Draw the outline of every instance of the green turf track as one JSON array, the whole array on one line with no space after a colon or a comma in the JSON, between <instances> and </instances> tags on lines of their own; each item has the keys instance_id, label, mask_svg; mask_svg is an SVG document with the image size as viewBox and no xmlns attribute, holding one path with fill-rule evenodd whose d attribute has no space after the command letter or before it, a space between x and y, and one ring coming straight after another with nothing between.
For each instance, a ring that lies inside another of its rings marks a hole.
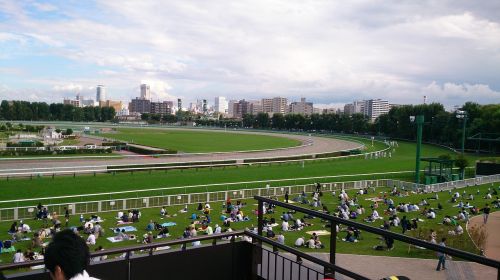
<instances>
[{"instance_id":1,"label":"green turf track","mask_svg":"<svg viewBox=\"0 0 500 280\"><path fill-rule=\"evenodd\" d=\"M123 128L118 128L116 133L101 134L102 136L143 145L191 153L218 152L241 151L259 150L281 148L296 146L301 145L300 141L284 137L253 134L245 134L217 131L204 131L165 129L145 129Z\"/></svg>"},{"instance_id":2,"label":"green turf track","mask_svg":"<svg viewBox=\"0 0 500 280\"><path fill-rule=\"evenodd\" d=\"M116 192L127 190L134 190L210 184L221 183L301 178L325 176L334 176L395 171L405 171L414 169L414 158L415 144L400 142L392 158L374 159L336 159L305 163L304 167L299 163L265 165L256 165L249 167L211 168L182 170L142 172L107 174L88 175L66 176L46 177L29 179L25 178L1 180L0 185L2 192L2 200L58 196L82 194ZM424 145L423 156L436 156L449 152L443 149L432 146ZM334 179L333 181L347 181L363 179L384 178L384 176L356 176ZM192 189L188 192L199 192L225 190L229 186L222 186L211 188ZM240 186L232 186L229 188L263 187L263 185L249 185L245 184ZM402 177L398 176L385 176L387 178L396 178L411 179L411 175L406 174ZM277 185L289 185L293 183L306 183L302 181L288 182ZM375 149L382 149L384 145L377 142Z\"/></svg>"}]
</instances>

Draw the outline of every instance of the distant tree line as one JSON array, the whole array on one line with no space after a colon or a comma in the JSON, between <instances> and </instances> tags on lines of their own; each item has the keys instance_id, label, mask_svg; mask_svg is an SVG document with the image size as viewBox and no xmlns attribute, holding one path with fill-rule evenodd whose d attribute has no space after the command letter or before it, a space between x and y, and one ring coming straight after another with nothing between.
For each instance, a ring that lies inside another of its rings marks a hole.
<instances>
[{"instance_id":1,"label":"distant tree line","mask_svg":"<svg viewBox=\"0 0 500 280\"><path fill-rule=\"evenodd\" d=\"M82 121L93 121L102 122L114 120L116 113L114 107L76 107L72 105L57 103L48 104L44 102L11 101L3 100L0 105L0 119L5 120L53 121L73 121L77 122Z\"/></svg>"},{"instance_id":2,"label":"distant tree line","mask_svg":"<svg viewBox=\"0 0 500 280\"><path fill-rule=\"evenodd\" d=\"M410 121L410 116L424 115L425 123L423 129L423 141L455 147L461 147L463 120L457 118L455 112L447 112L442 104L434 103L418 105L406 105L392 108L388 114L382 115L372 123L368 117L361 114L346 115L342 114L314 114L307 116L295 114L275 114L271 117L265 113L259 113L255 115L244 115L242 120L226 119L211 120L207 119L200 119L196 120L197 125L224 127L238 127L262 129L326 132L331 133L364 134L377 135L400 139L407 139L412 140L416 139L416 125ZM466 133L467 137L480 133L489 133L493 132L500 133L500 104L480 105L476 103L468 102L461 109L467 113ZM466 148L475 149L475 143L468 141Z\"/></svg>"}]
</instances>

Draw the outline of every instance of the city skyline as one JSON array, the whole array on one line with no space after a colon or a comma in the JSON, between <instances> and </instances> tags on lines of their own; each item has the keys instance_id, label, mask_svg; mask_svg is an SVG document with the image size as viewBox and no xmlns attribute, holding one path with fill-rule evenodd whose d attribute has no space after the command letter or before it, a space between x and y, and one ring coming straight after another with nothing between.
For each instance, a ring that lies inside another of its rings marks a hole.
<instances>
[{"instance_id":1,"label":"city skyline","mask_svg":"<svg viewBox=\"0 0 500 280\"><path fill-rule=\"evenodd\" d=\"M231 3L216 1L206 5L191 1L172 2L159 4L154 1L129 2L119 1L72 2L60 1L0 1L0 95L0 99L22 99L32 101L60 102L64 98L73 98L77 92L84 96L95 96L97 84L106 85L106 99L128 101L140 95L139 83L151 85L152 100L173 100L180 98L187 104L198 99L214 100L216 96L224 96L228 100L271 98L277 96L287 97L289 101L299 101L303 96L320 108L329 104L337 108L357 100L381 98L399 104L423 104L423 95L427 96L427 103L440 102L448 108L470 101L481 103L497 103L500 98L500 48L500 4L487 0L475 6L465 1L441 1L437 3L374 3L363 1L353 3L331 2L284 2L276 1Z\"/></svg>"}]
</instances>

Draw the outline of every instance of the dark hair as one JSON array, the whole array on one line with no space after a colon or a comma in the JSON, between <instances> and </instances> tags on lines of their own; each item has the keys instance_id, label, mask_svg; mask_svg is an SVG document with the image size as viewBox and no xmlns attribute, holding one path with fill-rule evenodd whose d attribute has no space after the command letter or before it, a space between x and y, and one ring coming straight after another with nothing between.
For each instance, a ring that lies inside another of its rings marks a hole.
<instances>
[{"instance_id":1,"label":"dark hair","mask_svg":"<svg viewBox=\"0 0 500 280\"><path fill-rule=\"evenodd\" d=\"M63 230L55 235L52 241L48 246L46 250L44 259L45 267L53 273L55 272L55 267L59 266L64 273L64 274L68 279L73 277L78 274L82 273L88 266L90 259L89 249L84 240L80 237L70 230Z\"/></svg>"}]
</instances>

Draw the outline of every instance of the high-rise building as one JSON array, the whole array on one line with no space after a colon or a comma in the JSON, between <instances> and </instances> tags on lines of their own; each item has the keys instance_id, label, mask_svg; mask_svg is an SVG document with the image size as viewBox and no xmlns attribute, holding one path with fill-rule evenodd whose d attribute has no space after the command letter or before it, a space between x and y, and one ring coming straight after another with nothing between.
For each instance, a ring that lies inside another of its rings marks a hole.
<instances>
[{"instance_id":1,"label":"high-rise building","mask_svg":"<svg viewBox=\"0 0 500 280\"><path fill-rule=\"evenodd\" d=\"M301 101L299 102L292 102L289 107L289 113L296 114L307 115L311 115L313 112L313 103L311 102L306 102L306 98L301 98Z\"/></svg>"},{"instance_id":2,"label":"high-rise building","mask_svg":"<svg viewBox=\"0 0 500 280\"><path fill-rule=\"evenodd\" d=\"M271 98L265 98L261 100L262 112L267 113L270 115L274 114L273 113L273 99Z\"/></svg>"},{"instance_id":3,"label":"high-rise building","mask_svg":"<svg viewBox=\"0 0 500 280\"><path fill-rule=\"evenodd\" d=\"M274 97L272 103L272 107L273 107L272 111L273 115L275 113L286 114L288 110L286 109L288 109L287 102L288 104L287 98L279 97Z\"/></svg>"},{"instance_id":4,"label":"high-rise building","mask_svg":"<svg viewBox=\"0 0 500 280\"><path fill-rule=\"evenodd\" d=\"M105 101L106 99L106 89L104 85L98 85L96 88L96 101L97 103L101 101Z\"/></svg>"},{"instance_id":5,"label":"high-rise building","mask_svg":"<svg viewBox=\"0 0 500 280\"><path fill-rule=\"evenodd\" d=\"M234 117L235 113L234 108L235 108L235 104L239 102L236 100L230 100L228 103L228 117Z\"/></svg>"},{"instance_id":6,"label":"high-rise building","mask_svg":"<svg viewBox=\"0 0 500 280\"><path fill-rule=\"evenodd\" d=\"M262 108L262 104L260 100L252 100L247 102L251 103L250 114L256 115L261 112L263 112Z\"/></svg>"},{"instance_id":7,"label":"high-rise building","mask_svg":"<svg viewBox=\"0 0 500 280\"><path fill-rule=\"evenodd\" d=\"M146 84L141 84L140 87L141 95L141 99L151 100L151 97L150 86Z\"/></svg>"},{"instance_id":8,"label":"high-rise building","mask_svg":"<svg viewBox=\"0 0 500 280\"><path fill-rule=\"evenodd\" d=\"M373 99L369 100L365 100L364 102L363 111L364 115L368 116L372 122L378 117L383 114L384 114L388 113L390 109L388 101L379 99Z\"/></svg>"},{"instance_id":9,"label":"high-rise building","mask_svg":"<svg viewBox=\"0 0 500 280\"><path fill-rule=\"evenodd\" d=\"M215 112L223 114L228 114L228 103L225 98L226 97L218 96L220 97L215 97L215 109L214 107Z\"/></svg>"}]
</instances>

